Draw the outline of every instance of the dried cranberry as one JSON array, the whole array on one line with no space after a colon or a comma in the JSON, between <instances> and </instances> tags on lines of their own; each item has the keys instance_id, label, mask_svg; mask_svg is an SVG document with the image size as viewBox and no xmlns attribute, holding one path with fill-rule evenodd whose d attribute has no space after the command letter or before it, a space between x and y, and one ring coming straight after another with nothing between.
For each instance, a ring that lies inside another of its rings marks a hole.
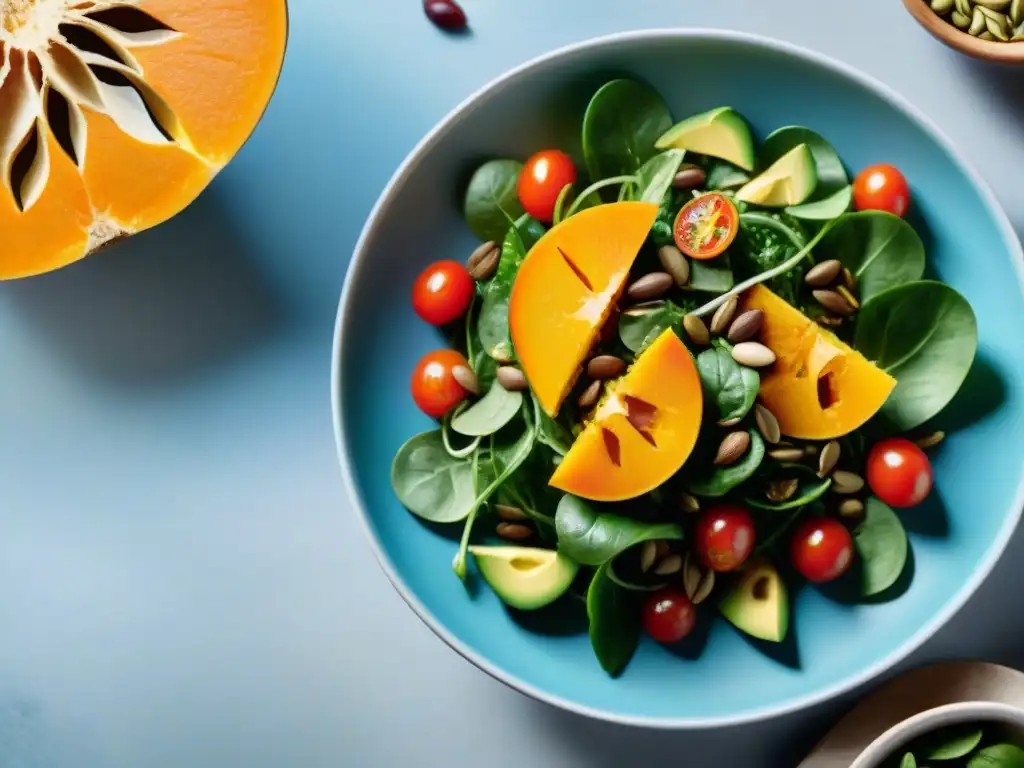
<instances>
[{"instance_id":1,"label":"dried cranberry","mask_svg":"<svg viewBox=\"0 0 1024 768\"><path fill-rule=\"evenodd\" d=\"M464 10L453 0L424 0L424 10L428 18L439 28L449 31L458 31L464 29L467 25L467 20Z\"/></svg>"}]
</instances>

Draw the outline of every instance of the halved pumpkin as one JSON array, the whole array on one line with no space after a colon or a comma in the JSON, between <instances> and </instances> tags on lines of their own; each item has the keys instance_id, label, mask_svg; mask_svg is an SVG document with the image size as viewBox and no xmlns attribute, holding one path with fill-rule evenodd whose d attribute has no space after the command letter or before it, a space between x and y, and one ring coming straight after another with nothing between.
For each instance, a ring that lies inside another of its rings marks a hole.
<instances>
[{"instance_id":1,"label":"halved pumpkin","mask_svg":"<svg viewBox=\"0 0 1024 768\"><path fill-rule=\"evenodd\" d=\"M636 497L662 484L678 471L692 452L700 429L703 397L699 376L689 351L671 329L666 329L641 355L625 375L607 386L608 393L549 481L550 485L582 498L600 501L617 501Z\"/></svg>"},{"instance_id":2,"label":"halved pumpkin","mask_svg":"<svg viewBox=\"0 0 1024 768\"><path fill-rule=\"evenodd\" d=\"M761 309L765 316L760 338L777 356L776 364L761 373L760 399L778 420L783 434L794 438L814 440L832 439L847 434L860 427L880 409L896 385L896 380L763 285L758 285L744 293L743 304L744 309Z\"/></svg>"},{"instance_id":3,"label":"halved pumpkin","mask_svg":"<svg viewBox=\"0 0 1024 768\"><path fill-rule=\"evenodd\" d=\"M593 207L576 214L552 229L535 244L519 269L510 298L509 321L511 336L517 357L543 409L553 417L579 374L583 362L625 285L631 267L657 216L658 205L639 202L622 202Z\"/></svg>"},{"instance_id":4,"label":"halved pumpkin","mask_svg":"<svg viewBox=\"0 0 1024 768\"><path fill-rule=\"evenodd\" d=\"M272 94L282 65L287 31L286 0L10 0L0 4L0 227L4 237L0 258L0 279L26 276L52 270L83 257L111 241L158 224L183 210L210 182L252 133Z\"/></svg>"}]
</instances>

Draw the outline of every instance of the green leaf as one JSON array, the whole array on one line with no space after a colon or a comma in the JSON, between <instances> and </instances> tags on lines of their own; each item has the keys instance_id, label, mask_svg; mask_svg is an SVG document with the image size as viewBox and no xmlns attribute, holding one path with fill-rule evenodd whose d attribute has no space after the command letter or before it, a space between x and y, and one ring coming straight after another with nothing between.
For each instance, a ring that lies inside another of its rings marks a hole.
<instances>
[{"instance_id":1,"label":"green leaf","mask_svg":"<svg viewBox=\"0 0 1024 768\"><path fill-rule=\"evenodd\" d=\"M499 159L484 162L472 176L465 195L463 209L466 222L473 233L483 241L500 241L508 228L509 222L522 216L524 212L518 197L517 186L518 178L523 166L520 162L509 159Z\"/></svg>"},{"instance_id":2,"label":"green leaf","mask_svg":"<svg viewBox=\"0 0 1024 768\"><path fill-rule=\"evenodd\" d=\"M861 595L867 597L882 593L895 583L904 569L907 560L908 544L907 536L902 524L892 509L876 498L872 497L866 499L864 517L853 533L854 542L861 562Z\"/></svg>"},{"instance_id":3,"label":"green leaf","mask_svg":"<svg viewBox=\"0 0 1024 768\"><path fill-rule=\"evenodd\" d=\"M920 237L911 225L899 217L883 211L864 211L843 216L822 241L818 251L820 257L837 259L852 272L858 283L858 292L862 304L886 289L921 279L925 268L925 249Z\"/></svg>"},{"instance_id":4,"label":"green leaf","mask_svg":"<svg viewBox=\"0 0 1024 768\"><path fill-rule=\"evenodd\" d=\"M742 169L724 160L708 158L706 170L708 175L704 186L709 190L723 190L737 188L749 182L751 178L749 174Z\"/></svg>"},{"instance_id":5,"label":"green leaf","mask_svg":"<svg viewBox=\"0 0 1024 768\"><path fill-rule=\"evenodd\" d=\"M601 666L609 675L616 677L623 671L635 652L641 635L640 603L634 593L619 586L608 577L609 562L599 568L592 580L587 593L587 610L589 625L589 634L593 650Z\"/></svg>"},{"instance_id":6,"label":"green leaf","mask_svg":"<svg viewBox=\"0 0 1024 768\"><path fill-rule=\"evenodd\" d=\"M649 307L636 307L622 313L619 318L619 335L622 342L629 350L638 355L667 328L677 329L685 313L683 309L670 301L666 301L662 304Z\"/></svg>"},{"instance_id":7,"label":"green leaf","mask_svg":"<svg viewBox=\"0 0 1024 768\"><path fill-rule=\"evenodd\" d=\"M445 450L441 429L414 436L400 448L393 461L391 469L391 485L398 499L409 511L421 518L436 523L452 523L465 519L469 514L474 495L474 476L470 461L453 457Z\"/></svg>"},{"instance_id":8,"label":"green leaf","mask_svg":"<svg viewBox=\"0 0 1024 768\"><path fill-rule=\"evenodd\" d=\"M530 393L534 400L535 411L538 415L537 430L537 442L547 446L560 456L565 456L571 447L574 439L570 431L560 423L551 417L541 409L535 394ZM548 478L544 478L545 485Z\"/></svg>"},{"instance_id":9,"label":"green leaf","mask_svg":"<svg viewBox=\"0 0 1024 768\"><path fill-rule=\"evenodd\" d=\"M649 160L637 170L638 188L632 199L660 205L666 194L672 187L674 179L685 156L685 151L680 149L671 149L656 155Z\"/></svg>"},{"instance_id":10,"label":"green leaf","mask_svg":"<svg viewBox=\"0 0 1024 768\"><path fill-rule=\"evenodd\" d=\"M912 753L908 753L903 756L900 764L900 768L917 768L917 763L915 758Z\"/></svg>"},{"instance_id":11,"label":"green leaf","mask_svg":"<svg viewBox=\"0 0 1024 768\"><path fill-rule=\"evenodd\" d=\"M751 478L764 460L766 449L763 439L757 431L752 429L748 431L750 438L750 445L746 453L733 465L713 467L688 483L688 490L698 496L715 498L723 496Z\"/></svg>"},{"instance_id":12,"label":"green leaf","mask_svg":"<svg viewBox=\"0 0 1024 768\"><path fill-rule=\"evenodd\" d=\"M522 406L523 400L522 392L506 390L496 379L484 397L465 410L456 415L451 421L451 427L457 433L468 436L487 436L500 430L514 418Z\"/></svg>"},{"instance_id":13,"label":"green leaf","mask_svg":"<svg viewBox=\"0 0 1024 768\"><path fill-rule=\"evenodd\" d=\"M733 251L736 255L734 262L739 273L746 279L783 264L807 245L806 237L799 221L786 214L757 212L745 212L740 216L740 233ZM772 280L770 286L775 293L794 306L800 306L800 294L808 263L803 260L792 269Z\"/></svg>"},{"instance_id":14,"label":"green leaf","mask_svg":"<svg viewBox=\"0 0 1024 768\"><path fill-rule=\"evenodd\" d=\"M530 248L545 232L543 225L525 214L512 227L508 227L504 237L499 265L495 274L485 285L483 299L477 321L477 334L486 354L493 356L497 346L510 345L508 317L510 295L518 271Z\"/></svg>"},{"instance_id":15,"label":"green leaf","mask_svg":"<svg viewBox=\"0 0 1024 768\"><path fill-rule=\"evenodd\" d=\"M972 725L950 727L942 731L929 741L924 757L928 760L942 761L958 759L968 755L977 748L983 737L982 729Z\"/></svg>"},{"instance_id":16,"label":"green leaf","mask_svg":"<svg viewBox=\"0 0 1024 768\"><path fill-rule=\"evenodd\" d=\"M766 481L785 478L796 478L799 482L797 490L792 497L782 502L772 502L762 493L756 495L749 491L745 497L746 503L752 507L768 511L781 511L799 508L810 504L818 500L827 492L832 482L830 478L819 478L812 468L802 464L780 463L778 467Z\"/></svg>"},{"instance_id":17,"label":"green leaf","mask_svg":"<svg viewBox=\"0 0 1024 768\"><path fill-rule=\"evenodd\" d=\"M788 152L801 144L807 144L814 158L818 177L818 183L813 194L808 202L815 202L828 198L850 183L847 174L837 153L830 143L819 134L807 128L799 126L787 126L774 131L764 140L759 153L759 168L765 169Z\"/></svg>"},{"instance_id":18,"label":"green leaf","mask_svg":"<svg viewBox=\"0 0 1024 768\"><path fill-rule=\"evenodd\" d=\"M707 401L717 404L720 422L737 421L745 416L753 406L760 386L760 377L755 369L743 366L736 362L728 349L718 347L701 352L697 357L696 365Z\"/></svg>"},{"instance_id":19,"label":"green leaf","mask_svg":"<svg viewBox=\"0 0 1024 768\"><path fill-rule=\"evenodd\" d=\"M785 212L797 218L815 221L826 221L839 217L850 209L852 202L852 186L847 185L829 196L813 202L809 202L796 206L786 207Z\"/></svg>"},{"instance_id":20,"label":"green leaf","mask_svg":"<svg viewBox=\"0 0 1024 768\"><path fill-rule=\"evenodd\" d=\"M956 290L942 283L931 281L918 281L905 284L877 294L863 305L858 317L854 348L897 379L897 386L882 408L882 413L899 429L910 430L922 424L942 410L959 390L972 365L977 347L977 323L971 306Z\"/></svg>"},{"instance_id":21,"label":"green leaf","mask_svg":"<svg viewBox=\"0 0 1024 768\"><path fill-rule=\"evenodd\" d=\"M967 764L968 768L1024 768L1024 752L1021 748L1011 744L1004 743L986 747L970 758Z\"/></svg>"},{"instance_id":22,"label":"green leaf","mask_svg":"<svg viewBox=\"0 0 1024 768\"><path fill-rule=\"evenodd\" d=\"M698 291L710 293L721 293L729 290L734 286L735 282L728 255L724 255L708 260L690 260L691 270L690 279L685 289L689 291Z\"/></svg>"},{"instance_id":23,"label":"green leaf","mask_svg":"<svg viewBox=\"0 0 1024 768\"><path fill-rule=\"evenodd\" d=\"M612 513L597 513L581 499L567 494L560 501L556 510L555 523L559 551L582 565L599 566L609 561L628 548L648 540L678 540L682 538L682 530L678 525L669 523L646 523Z\"/></svg>"},{"instance_id":24,"label":"green leaf","mask_svg":"<svg viewBox=\"0 0 1024 768\"><path fill-rule=\"evenodd\" d=\"M595 93L588 106L583 120L582 137L583 151L590 180L595 181L614 176L634 174L657 153L654 142L672 126L672 116L662 97L649 85L626 79L609 81Z\"/></svg>"}]
</instances>

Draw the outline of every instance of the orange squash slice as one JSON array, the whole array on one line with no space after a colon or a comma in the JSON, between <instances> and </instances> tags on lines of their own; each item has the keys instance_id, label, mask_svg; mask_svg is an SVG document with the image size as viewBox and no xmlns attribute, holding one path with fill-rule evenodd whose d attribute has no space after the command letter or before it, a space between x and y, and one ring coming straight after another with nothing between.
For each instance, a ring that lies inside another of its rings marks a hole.
<instances>
[{"instance_id":1,"label":"orange squash slice","mask_svg":"<svg viewBox=\"0 0 1024 768\"><path fill-rule=\"evenodd\" d=\"M777 361L771 368L762 371L759 398L777 418L783 434L794 438L814 440L832 439L847 434L860 427L880 409L896 385L896 380L764 286L758 284L743 296L744 309L761 309L765 315L760 339L776 353Z\"/></svg>"},{"instance_id":2,"label":"orange squash slice","mask_svg":"<svg viewBox=\"0 0 1024 768\"><path fill-rule=\"evenodd\" d=\"M598 501L617 501L636 497L662 484L680 469L693 450L700 429L703 398L701 384L694 362L687 348L671 329L666 329L641 355L625 375L607 387L608 393L549 481L550 485L580 497Z\"/></svg>"},{"instance_id":3,"label":"orange squash slice","mask_svg":"<svg viewBox=\"0 0 1024 768\"><path fill-rule=\"evenodd\" d=\"M576 214L552 229L535 244L519 269L510 298L509 311L510 333L517 357L543 409L553 417L579 374L582 363L614 306L626 282L630 269L656 218L658 206L640 202L622 202L592 207Z\"/></svg>"},{"instance_id":4,"label":"orange squash slice","mask_svg":"<svg viewBox=\"0 0 1024 768\"><path fill-rule=\"evenodd\" d=\"M182 210L203 190L249 137L271 97L283 62L287 29L286 0L0 0L0 233L0 279L23 277L55 269L88 255L109 242L159 224Z\"/></svg>"}]
</instances>

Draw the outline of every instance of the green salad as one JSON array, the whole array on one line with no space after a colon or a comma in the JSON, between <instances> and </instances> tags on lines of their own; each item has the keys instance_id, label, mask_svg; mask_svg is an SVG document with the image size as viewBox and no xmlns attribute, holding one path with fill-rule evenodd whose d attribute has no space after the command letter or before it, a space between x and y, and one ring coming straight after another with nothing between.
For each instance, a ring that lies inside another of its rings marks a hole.
<instances>
[{"instance_id":1,"label":"green salad","mask_svg":"<svg viewBox=\"0 0 1024 768\"><path fill-rule=\"evenodd\" d=\"M941 766L945 768L1024 768L1024 749L1020 738L1014 738L1005 726L992 723L967 723L960 725L943 727L918 738L908 745L900 749L884 763L885 768L925 768L929 766Z\"/></svg>"},{"instance_id":2,"label":"green salad","mask_svg":"<svg viewBox=\"0 0 1024 768\"><path fill-rule=\"evenodd\" d=\"M930 451L943 440L928 424L950 404L970 370L978 343L974 312L959 292L929 276L923 241L904 217L912 204L909 183L894 165L879 163L851 175L828 140L808 127L782 126L759 139L741 112L725 106L677 120L659 93L644 83L618 78L595 92L582 120L582 158L547 148L525 160L497 157L478 167L463 192L465 222L481 243L465 261L445 260L427 266L412 288L416 314L446 333L444 346L424 356L411 376L412 398L440 427L413 437L399 449L390 471L394 494L411 513L433 524L462 527L452 566L460 580L481 576L512 611L586 611L597 662L612 676L623 672L644 634L667 645L692 633L700 611L766 643L783 642L789 626L788 586L801 579L818 584L836 582L867 600L899 595L910 544L897 510L922 504L933 487Z\"/></svg>"}]
</instances>

